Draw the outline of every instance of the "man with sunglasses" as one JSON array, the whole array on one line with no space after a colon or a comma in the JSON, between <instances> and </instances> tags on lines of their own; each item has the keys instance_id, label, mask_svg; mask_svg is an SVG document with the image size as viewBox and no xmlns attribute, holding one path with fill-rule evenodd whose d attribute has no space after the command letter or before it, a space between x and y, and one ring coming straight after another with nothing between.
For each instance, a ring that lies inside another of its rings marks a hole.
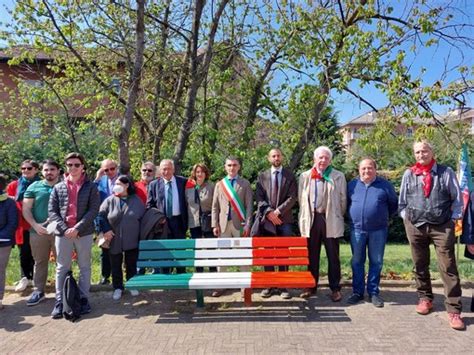
<instances>
[{"instance_id":1,"label":"man with sunglasses","mask_svg":"<svg viewBox=\"0 0 474 355\"><path fill-rule=\"evenodd\" d=\"M21 163L21 177L17 180L11 182L6 189L7 195L11 198L16 201L17 208L19 213L18 224L15 235L16 243L19 249L20 265L22 278L16 283L15 291L20 292L24 291L29 286L33 285L34 260L32 254L30 243L30 226L26 220L24 219L22 214L24 194L27 189L31 184L41 179L37 175L39 169L39 165L35 160L27 159Z\"/></svg>"},{"instance_id":2,"label":"man with sunglasses","mask_svg":"<svg viewBox=\"0 0 474 355\"><path fill-rule=\"evenodd\" d=\"M65 179L54 186L49 202L48 215L50 223L56 223L55 236L55 244L57 255L56 280L56 302L51 315L53 319L62 318L63 303L62 296L62 291L67 272L71 269L72 253L75 248L80 274L78 279L81 301L81 314L89 313L91 308L88 300L91 280L91 252L93 240L94 220L97 216L100 204L100 199L97 187L87 176L85 158L79 153L69 153L65 159L67 172Z\"/></svg>"},{"instance_id":3,"label":"man with sunglasses","mask_svg":"<svg viewBox=\"0 0 474 355\"><path fill-rule=\"evenodd\" d=\"M113 194L113 190L116 181L119 175L117 162L111 159L106 159L101 162L101 167L97 172L95 182L98 188L100 196L100 201L101 203L108 197ZM100 284L105 285L110 283L111 269L110 258L109 253L109 249L105 248L101 248L101 277ZM96 231L98 231L98 223L96 220Z\"/></svg>"},{"instance_id":4,"label":"man with sunglasses","mask_svg":"<svg viewBox=\"0 0 474 355\"><path fill-rule=\"evenodd\" d=\"M155 178L156 171L156 167L151 161L147 161L142 164L141 169L141 179L135 183L136 191L137 196L142 200L145 205L148 194L147 189L148 191L148 186Z\"/></svg>"},{"instance_id":5,"label":"man with sunglasses","mask_svg":"<svg viewBox=\"0 0 474 355\"><path fill-rule=\"evenodd\" d=\"M38 181L30 185L24 194L23 207L23 216L27 222L31 225L30 238L32 253L34 260L34 290L31 296L27 301L27 306L34 306L41 302L45 297L44 289L47 281L49 260L50 253L56 254L55 247L55 237L53 233L47 230L48 208L48 204L51 192L54 186L59 182L60 170L59 164L53 160L49 159L43 161L42 166L42 173L44 180Z\"/></svg>"}]
</instances>

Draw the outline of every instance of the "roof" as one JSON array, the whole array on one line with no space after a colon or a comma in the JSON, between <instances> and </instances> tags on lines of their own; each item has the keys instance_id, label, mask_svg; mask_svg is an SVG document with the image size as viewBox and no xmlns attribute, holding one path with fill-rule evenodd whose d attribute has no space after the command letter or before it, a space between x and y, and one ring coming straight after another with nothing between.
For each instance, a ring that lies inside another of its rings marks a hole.
<instances>
[{"instance_id":1,"label":"roof","mask_svg":"<svg viewBox=\"0 0 474 355\"><path fill-rule=\"evenodd\" d=\"M342 125L341 124L341 128L345 127L345 126L357 124L362 125L374 125L377 118L377 112L373 111L369 112L365 113L349 121Z\"/></svg>"}]
</instances>

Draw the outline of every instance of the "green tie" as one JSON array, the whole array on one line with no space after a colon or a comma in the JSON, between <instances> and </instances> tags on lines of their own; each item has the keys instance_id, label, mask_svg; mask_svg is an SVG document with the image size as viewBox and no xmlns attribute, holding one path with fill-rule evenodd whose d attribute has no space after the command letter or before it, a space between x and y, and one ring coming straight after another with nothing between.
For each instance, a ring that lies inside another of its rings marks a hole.
<instances>
[{"instance_id":1,"label":"green tie","mask_svg":"<svg viewBox=\"0 0 474 355\"><path fill-rule=\"evenodd\" d=\"M166 215L169 219L170 218L173 216L173 198L172 185L170 180L168 183L167 181L168 189L167 193L166 210Z\"/></svg>"}]
</instances>

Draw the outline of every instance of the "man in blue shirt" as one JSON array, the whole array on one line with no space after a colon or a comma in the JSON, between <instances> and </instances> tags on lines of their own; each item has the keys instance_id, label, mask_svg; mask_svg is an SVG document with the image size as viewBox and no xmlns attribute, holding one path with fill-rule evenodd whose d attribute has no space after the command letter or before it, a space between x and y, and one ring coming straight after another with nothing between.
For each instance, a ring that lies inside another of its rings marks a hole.
<instances>
[{"instance_id":1,"label":"man in blue shirt","mask_svg":"<svg viewBox=\"0 0 474 355\"><path fill-rule=\"evenodd\" d=\"M119 175L118 166L117 162L111 159L106 159L101 162L101 166L96 175L95 182L99 191L100 199L101 203L108 197L113 194L113 188L117 179ZM101 277L100 284L105 285L110 283L111 269L110 258L109 253L109 249L101 247ZM98 223L96 220L96 229L98 229Z\"/></svg>"},{"instance_id":2,"label":"man in blue shirt","mask_svg":"<svg viewBox=\"0 0 474 355\"><path fill-rule=\"evenodd\" d=\"M348 185L348 212L351 222L351 246L352 252L353 292L348 300L348 304L355 304L364 299L366 250L368 247L369 261L369 268L367 280L367 292L372 303L376 307L384 307L384 301L379 295L380 274L382 270L384 251L388 233L388 220L390 215L396 213L398 203L396 194L393 185L386 180L378 176L376 172L376 162L369 157L361 161L359 165L359 176L351 181Z\"/></svg>"}]
</instances>

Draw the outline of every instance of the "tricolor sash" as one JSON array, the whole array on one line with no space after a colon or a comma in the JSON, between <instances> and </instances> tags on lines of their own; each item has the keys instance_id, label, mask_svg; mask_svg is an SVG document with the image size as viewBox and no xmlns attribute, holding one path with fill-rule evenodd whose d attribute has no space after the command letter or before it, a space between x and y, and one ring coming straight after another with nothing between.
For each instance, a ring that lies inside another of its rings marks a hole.
<instances>
[{"instance_id":1,"label":"tricolor sash","mask_svg":"<svg viewBox=\"0 0 474 355\"><path fill-rule=\"evenodd\" d=\"M237 215L241 223L245 221L246 217L246 211L243 204L227 176L221 182L221 187L233 210Z\"/></svg>"}]
</instances>

